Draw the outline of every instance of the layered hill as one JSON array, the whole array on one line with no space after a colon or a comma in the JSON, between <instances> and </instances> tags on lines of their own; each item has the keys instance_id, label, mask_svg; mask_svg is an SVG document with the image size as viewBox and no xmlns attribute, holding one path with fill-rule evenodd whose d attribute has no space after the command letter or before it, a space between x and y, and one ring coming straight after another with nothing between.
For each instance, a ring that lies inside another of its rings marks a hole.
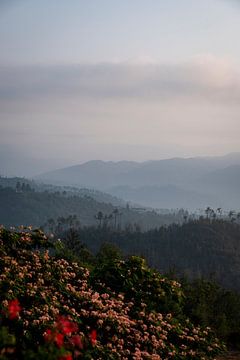
<instances>
[{"instance_id":1,"label":"layered hill","mask_svg":"<svg viewBox=\"0 0 240 360\"><path fill-rule=\"evenodd\" d=\"M30 224L34 226L41 226L50 219L56 220L60 217L67 217L75 215L82 226L105 224L114 227L123 227L136 224L143 229L151 228L176 221L182 221L182 214L172 214L160 215L153 211L139 209L135 210L130 208L121 200L106 194L96 191L85 189L76 190L69 188L54 187L48 186L42 188L46 190L39 191L34 188L34 183L30 181L32 188L28 182L21 183L17 181L20 185L19 189L10 186L6 187L0 186L0 223L9 226L27 225ZM3 181L13 184L15 180L6 179ZM99 213L102 215L97 219Z\"/></svg>"},{"instance_id":2,"label":"layered hill","mask_svg":"<svg viewBox=\"0 0 240 360\"><path fill-rule=\"evenodd\" d=\"M148 206L174 208L185 206L187 208L194 209L208 206L230 208L239 208L240 198L240 153L236 153L218 157L177 158L155 161L149 161L141 163L124 161L118 162L91 161L83 164L57 170L40 175L36 177L40 181L62 185L71 185L79 187L90 187L105 191L115 196L119 196L128 201L133 201Z\"/></svg>"}]
</instances>

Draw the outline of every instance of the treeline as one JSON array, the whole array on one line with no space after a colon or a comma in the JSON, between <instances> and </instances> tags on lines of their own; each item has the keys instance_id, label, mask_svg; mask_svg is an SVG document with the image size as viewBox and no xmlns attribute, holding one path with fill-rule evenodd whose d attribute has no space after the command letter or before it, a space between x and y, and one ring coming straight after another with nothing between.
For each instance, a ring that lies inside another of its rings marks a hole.
<instances>
[{"instance_id":1,"label":"treeline","mask_svg":"<svg viewBox=\"0 0 240 360\"><path fill-rule=\"evenodd\" d=\"M128 225L123 229L116 229L106 226L93 226L89 227L71 226L60 231L58 226L54 229L52 227L50 232L56 233L56 236L62 238L67 244L71 248L77 253L77 248L80 244L86 246L92 254L96 254L103 243L107 243L115 245L122 251L124 255L137 255L145 257L150 265L155 268L164 273L171 271L178 277L186 276L191 279L208 278L213 279L226 288L231 289L240 290L240 224L223 220L204 218L196 220L192 220L181 224L173 224L146 231L142 231L138 226ZM48 232L50 229L45 228Z\"/></svg>"}]
</instances>

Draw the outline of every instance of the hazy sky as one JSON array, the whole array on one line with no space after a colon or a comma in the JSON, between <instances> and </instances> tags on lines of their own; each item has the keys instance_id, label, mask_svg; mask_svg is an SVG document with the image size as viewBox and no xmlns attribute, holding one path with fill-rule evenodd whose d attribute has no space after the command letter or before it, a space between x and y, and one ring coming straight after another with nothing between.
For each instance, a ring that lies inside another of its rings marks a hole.
<instances>
[{"instance_id":1,"label":"hazy sky","mask_svg":"<svg viewBox=\"0 0 240 360\"><path fill-rule=\"evenodd\" d=\"M43 171L95 159L112 160L144 160L178 156L219 155L240 150L240 6L237 0L72 0L0 0L0 174L34 175Z\"/></svg>"}]
</instances>

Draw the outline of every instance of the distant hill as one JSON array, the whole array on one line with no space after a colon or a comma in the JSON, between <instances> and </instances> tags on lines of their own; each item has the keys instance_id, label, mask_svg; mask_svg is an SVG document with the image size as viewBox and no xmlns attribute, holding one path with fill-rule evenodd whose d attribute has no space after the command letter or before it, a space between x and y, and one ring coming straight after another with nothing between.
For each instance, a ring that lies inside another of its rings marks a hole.
<instances>
[{"instance_id":1,"label":"distant hill","mask_svg":"<svg viewBox=\"0 0 240 360\"><path fill-rule=\"evenodd\" d=\"M33 186L28 188L25 186L23 191L22 188L21 177L18 181L5 178L5 180L1 179L0 183L4 182L13 185L6 187L0 186L0 223L6 226L31 225L38 227L47 222L50 218L56 221L60 217L67 217L71 215L76 215L81 225L87 226L99 224L95 217L100 211L105 219L101 223L107 222L111 226L118 226L137 225L146 230L147 229L174 222L181 222L183 219L183 214L179 213L173 214L158 214L154 211L139 209L132 209L121 200L106 194L96 191L85 189L76 189L65 187L57 187L46 185L37 185L33 182L29 183ZM14 185L17 181L21 184L19 191ZM116 221L113 213L116 210L118 211ZM110 219L106 219L111 215ZM25 184L27 183L24 178Z\"/></svg>"},{"instance_id":2,"label":"distant hill","mask_svg":"<svg viewBox=\"0 0 240 360\"><path fill-rule=\"evenodd\" d=\"M104 192L93 189L73 187L69 186L61 186L49 184L38 182L24 178L20 177L14 177L10 178L6 177L0 177L0 187L6 188L9 187L16 190L17 184L18 182L21 186L24 184L29 185L32 190L39 192L44 192L46 191L52 193L62 193L66 196L71 196L90 197L98 202L109 203L115 206L125 207L127 202L123 200Z\"/></svg>"},{"instance_id":3,"label":"distant hill","mask_svg":"<svg viewBox=\"0 0 240 360\"><path fill-rule=\"evenodd\" d=\"M218 200L212 195L206 195L204 192L202 193L196 191L186 190L182 188L178 187L174 185L167 185L163 186L147 186L136 188L126 187L128 186L120 187L114 187L108 190L110 193L122 198L128 199L133 202L137 202L146 206L158 208L161 204L161 208L168 208L172 209L181 208L188 208L192 209L196 208L196 203L198 207L203 209L207 207L210 202L214 208L218 206Z\"/></svg>"},{"instance_id":4,"label":"distant hill","mask_svg":"<svg viewBox=\"0 0 240 360\"><path fill-rule=\"evenodd\" d=\"M240 165L232 165L225 168L216 170L206 174L200 178L202 184L209 187L211 190L215 188L224 188L229 190L230 191L234 191L239 190L240 169Z\"/></svg>"},{"instance_id":5,"label":"distant hill","mask_svg":"<svg viewBox=\"0 0 240 360\"><path fill-rule=\"evenodd\" d=\"M35 179L43 181L60 185L69 185L85 187L93 187L99 189L105 189L108 187L119 183L119 178L124 176L126 174L141 165L135 162L122 161L116 163L109 161L111 162L106 162L98 160L93 160L95 161L90 161L83 164L69 167L45 173L35 177Z\"/></svg>"},{"instance_id":6,"label":"distant hill","mask_svg":"<svg viewBox=\"0 0 240 360\"><path fill-rule=\"evenodd\" d=\"M141 163L124 161L118 162L91 161L83 164L53 171L37 176L36 179L54 184L69 185L80 187L90 187L108 192L115 196L119 196L127 201L134 201L143 205L161 208L172 208L185 207L190 209L194 209L207 206L231 208L239 208L240 180L240 153L235 153L219 157L176 158L156 161L149 161Z\"/></svg>"}]
</instances>

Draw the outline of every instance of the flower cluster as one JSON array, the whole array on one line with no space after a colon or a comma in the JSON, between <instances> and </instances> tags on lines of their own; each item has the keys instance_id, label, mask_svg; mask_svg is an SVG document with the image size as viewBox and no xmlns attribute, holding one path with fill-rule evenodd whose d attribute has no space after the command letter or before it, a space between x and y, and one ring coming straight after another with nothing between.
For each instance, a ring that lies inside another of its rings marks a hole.
<instances>
[{"instance_id":1,"label":"flower cluster","mask_svg":"<svg viewBox=\"0 0 240 360\"><path fill-rule=\"evenodd\" d=\"M76 359L131 359L135 360L148 359L200 359L213 358L223 347L209 328L194 327L188 320L180 320L172 314L158 311L153 311L147 306L144 297L135 304L134 297L130 298L125 293L116 292L99 281L97 290L90 283L90 274L88 269L84 268L75 262L71 263L63 259L57 259L44 248L44 242L48 242L43 234L29 231L11 232L1 229L0 234L0 294L2 311L1 328L7 329L10 335L15 337L15 343L5 345L5 350L11 348L11 358L18 359L17 351L22 351L21 357L27 358L34 353L34 359L42 359L45 350L48 355L47 359L67 360ZM158 292L157 298L161 300L167 295L164 289L164 278L155 277L156 287L164 290ZM176 296L180 296L179 283L171 282L171 290ZM126 263L122 263L127 273Z\"/></svg>"},{"instance_id":2,"label":"flower cluster","mask_svg":"<svg viewBox=\"0 0 240 360\"><path fill-rule=\"evenodd\" d=\"M19 313L21 309L19 302L16 298L15 300L9 301L8 306L8 315L10 320L11 320L15 319L19 317Z\"/></svg>"}]
</instances>

